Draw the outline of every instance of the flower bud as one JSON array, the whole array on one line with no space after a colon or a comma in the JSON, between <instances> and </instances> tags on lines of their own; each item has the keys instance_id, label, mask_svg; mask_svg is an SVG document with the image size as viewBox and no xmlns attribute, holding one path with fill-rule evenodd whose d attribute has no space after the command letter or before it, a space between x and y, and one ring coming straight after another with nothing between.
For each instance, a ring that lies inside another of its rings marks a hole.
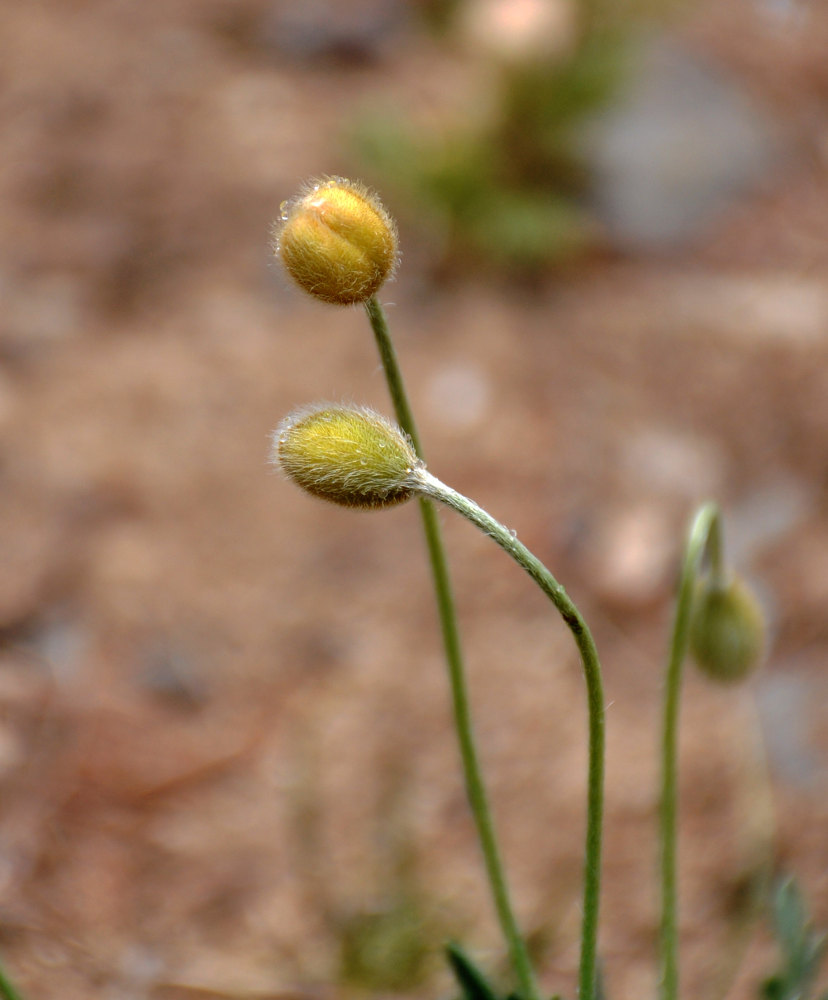
<instances>
[{"instance_id":1,"label":"flower bud","mask_svg":"<svg viewBox=\"0 0 828 1000\"><path fill-rule=\"evenodd\" d=\"M309 294L327 303L345 305L367 301L392 274L397 260L397 235L394 223L376 196L362 185L339 177L313 183L294 200L283 203L281 207L281 225L277 232L275 251L296 283Z\"/></svg>"},{"instance_id":2,"label":"flower bud","mask_svg":"<svg viewBox=\"0 0 828 1000\"><path fill-rule=\"evenodd\" d=\"M765 629L763 613L754 595L740 579L735 578L722 584L709 580L701 583L695 595L690 635L690 649L699 669L711 679L726 683L739 681L749 675L760 663L765 647Z\"/></svg>"},{"instance_id":3,"label":"flower bud","mask_svg":"<svg viewBox=\"0 0 828 1000\"><path fill-rule=\"evenodd\" d=\"M400 429L370 409L327 404L296 410L284 420L273 435L272 459L294 483L313 495L345 506L369 509L387 507L408 500L415 491L417 472L422 466L410 441Z\"/></svg>"}]
</instances>

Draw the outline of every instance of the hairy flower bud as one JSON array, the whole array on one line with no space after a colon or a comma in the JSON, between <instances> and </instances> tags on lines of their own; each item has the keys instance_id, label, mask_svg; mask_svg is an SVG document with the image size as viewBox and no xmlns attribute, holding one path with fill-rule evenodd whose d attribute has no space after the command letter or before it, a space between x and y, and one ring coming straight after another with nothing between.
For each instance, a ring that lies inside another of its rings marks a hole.
<instances>
[{"instance_id":1,"label":"hairy flower bud","mask_svg":"<svg viewBox=\"0 0 828 1000\"><path fill-rule=\"evenodd\" d=\"M724 682L737 682L751 673L760 664L765 646L765 626L762 611L755 596L740 579L735 578L723 584L707 580L700 585L695 596L690 635L690 650L700 670L713 680Z\"/></svg>"},{"instance_id":2,"label":"hairy flower bud","mask_svg":"<svg viewBox=\"0 0 828 1000\"><path fill-rule=\"evenodd\" d=\"M281 224L277 231L275 250L291 276L302 289L324 302L343 305L366 302L393 273L397 258L397 235L394 223L376 196L362 185L339 177L311 183L297 198L281 205Z\"/></svg>"},{"instance_id":3,"label":"hairy flower bud","mask_svg":"<svg viewBox=\"0 0 828 1000\"><path fill-rule=\"evenodd\" d=\"M410 441L400 429L370 409L331 404L322 404L294 411L282 422L273 435L272 459L294 483L313 495L345 506L370 509L386 507L406 501L415 491L418 470L423 466Z\"/></svg>"}]
</instances>

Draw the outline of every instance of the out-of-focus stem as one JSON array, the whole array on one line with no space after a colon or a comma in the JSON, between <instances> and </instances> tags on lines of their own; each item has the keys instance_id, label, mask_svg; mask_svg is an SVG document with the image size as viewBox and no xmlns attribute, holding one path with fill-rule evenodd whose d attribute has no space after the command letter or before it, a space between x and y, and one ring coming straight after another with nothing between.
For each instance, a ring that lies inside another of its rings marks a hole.
<instances>
[{"instance_id":1,"label":"out-of-focus stem","mask_svg":"<svg viewBox=\"0 0 828 1000\"><path fill-rule=\"evenodd\" d=\"M683 560L666 672L661 758L662 767L660 809L660 832L661 910L659 938L660 1000L677 1000L679 981L678 942L677 853L678 757L678 722L683 663L687 654L694 588L704 555L709 554L711 574L720 580L724 571L719 509L714 503L708 503L701 507L695 516L689 531Z\"/></svg>"}]
</instances>

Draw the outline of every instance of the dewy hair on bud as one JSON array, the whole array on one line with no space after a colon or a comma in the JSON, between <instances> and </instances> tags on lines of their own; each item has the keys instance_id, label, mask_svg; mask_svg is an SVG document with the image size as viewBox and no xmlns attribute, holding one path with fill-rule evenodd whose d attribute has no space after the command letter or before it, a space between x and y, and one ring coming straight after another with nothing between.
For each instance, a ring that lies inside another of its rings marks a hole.
<instances>
[{"instance_id":1,"label":"dewy hair on bud","mask_svg":"<svg viewBox=\"0 0 828 1000\"><path fill-rule=\"evenodd\" d=\"M271 458L293 482L312 495L349 507L372 509L387 507L406 501L415 493L422 463L418 458L410 441L400 429L371 409L331 404L321 404L295 411L286 417L274 433Z\"/></svg>"},{"instance_id":2,"label":"dewy hair on bud","mask_svg":"<svg viewBox=\"0 0 828 1000\"><path fill-rule=\"evenodd\" d=\"M762 611L756 598L747 586L737 577L723 583L717 583L712 580L701 582L695 596L690 635L690 650L699 669L711 679L724 683L737 682L748 676L761 662L765 646L765 626Z\"/></svg>"},{"instance_id":3,"label":"dewy hair on bud","mask_svg":"<svg viewBox=\"0 0 828 1000\"><path fill-rule=\"evenodd\" d=\"M345 305L364 302L371 298L392 274L397 261L397 236L395 224L377 197L361 184L337 177L310 183L295 199L283 203L274 248L292 278L305 292L327 303Z\"/></svg>"}]
</instances>

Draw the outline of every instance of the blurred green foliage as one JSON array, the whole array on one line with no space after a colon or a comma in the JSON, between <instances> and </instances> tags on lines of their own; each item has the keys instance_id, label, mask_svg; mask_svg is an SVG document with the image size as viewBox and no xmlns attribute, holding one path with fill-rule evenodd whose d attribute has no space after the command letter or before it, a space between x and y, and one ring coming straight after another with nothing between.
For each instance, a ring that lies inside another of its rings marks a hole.
<instances>
[{"instance_id":1,"label":"blurred green foliage","mask_svg":"<svg viewBox=\"0 0 828 1000\"><path fill-rule=\"evenodd\" d=\"M5 973L1 966L0 968L0 997L3 1000L23 1000L22 995L17 990Z\"/></svg>"},{"instance_id":2,"label":"blurred green foliage","mask_svg":"<svg viewBox=\"0 0 828 1000\"><path fill-rule=\"evenodd\" d=\"M528 53L523 59L491 57L487 73L492 90L475 114L440 133L404 124L399 111L365 114L352 128L351 139L362 173L381 189L407 226L422 230L430 245L443 247L439 264L491 264L498 268L527 273L567 260L594 244L597 232L584 199L590 177L579 146L583 124L610 102L624 79L630 21L609 21L592 2L574 0L576 23L563 51L542 55ZM441 5L439 44L453 46L452 28L462 4Z\"/></svg>"},{"instance_id":3,"label":"blurred green foliage","mask_svg":"<svg viewBox=\"0 0 828 1000\"><path fill-rule=\"evenodd\" d=\"M808 1000L812 995L812 991L826 948L826 936L815 931L811 924L802 894L795 882L789 879L781 883L777 889L772 903L772 916L775 935L781 954L780 969L762 984L761 1000ZM821 994L820 1000L828 1000L828 992Z\"/></svg>"},{"instance_id":4,"label":"blurred green foliage","mask_svg":"<svg viewBox=\"0 0 828 1000\"><path fill-rule=\"evenodd\" d=\"M430 943L431 937L421 908L414 896L402 895L385 908L353 914L342 921L339 927L340 957L340 980L343 984L372 992L382 991L405 992L419 987L427 978L431 953Z\"/></svg>"}]
</instances>

